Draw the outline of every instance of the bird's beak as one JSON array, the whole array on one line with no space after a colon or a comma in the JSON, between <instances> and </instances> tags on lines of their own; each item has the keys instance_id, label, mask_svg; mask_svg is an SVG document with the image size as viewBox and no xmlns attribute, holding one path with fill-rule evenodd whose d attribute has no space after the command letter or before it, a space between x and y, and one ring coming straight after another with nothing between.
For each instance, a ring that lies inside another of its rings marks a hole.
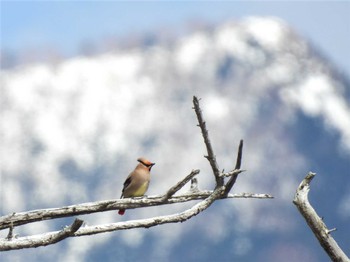
<instances>
[{"instance_id":1,"label":"bird's beak","mask_svg":"<svg viewBox=\"0 0 350 262\"><path fill-rule=\"evenodd\" d=\"M149 167L149 171L151 171L152 167L156 164L155 163L151 163Z\"/></svg>"}]
</instances>

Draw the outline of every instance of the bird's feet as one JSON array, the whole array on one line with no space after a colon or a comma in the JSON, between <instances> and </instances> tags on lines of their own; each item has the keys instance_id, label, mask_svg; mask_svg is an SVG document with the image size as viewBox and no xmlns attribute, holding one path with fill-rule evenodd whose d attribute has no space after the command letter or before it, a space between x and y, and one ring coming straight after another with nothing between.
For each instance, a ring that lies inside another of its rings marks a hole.
<instances>
[{"instance_id":1,"label":"bird's feet","mask_svg":"<svg viewBox=\"0 0 350 262\"><path fill-rule=\"evenodd\" d=\"M146 195L141 196L133 197L133 199L141 199L149 197Z\"/></svg>"}]
</instances>

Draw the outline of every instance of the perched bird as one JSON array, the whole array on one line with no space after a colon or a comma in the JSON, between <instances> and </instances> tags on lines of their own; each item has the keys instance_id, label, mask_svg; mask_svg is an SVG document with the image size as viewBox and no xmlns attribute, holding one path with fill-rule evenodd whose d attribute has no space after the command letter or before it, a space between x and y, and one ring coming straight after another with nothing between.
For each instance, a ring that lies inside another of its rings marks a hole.
<instances>
[{"instance_id":1,"label":"perched bird","mask_svg":"<svg viewBox=\"0 0 350 262\"><path fill-rule=\"evenodd\" d=\"M129 175L125 181L124 184L121 196L121 198L126 198L143 196L147 190L150 182L150 173L151 169L155 163L153 163L146 159L142 157L141 157L136 160L140 163L136 166L136 167ZM118 212L119 215L124 215L125 211L125 209L120 209Z\"/></svg>"}]
</instances>

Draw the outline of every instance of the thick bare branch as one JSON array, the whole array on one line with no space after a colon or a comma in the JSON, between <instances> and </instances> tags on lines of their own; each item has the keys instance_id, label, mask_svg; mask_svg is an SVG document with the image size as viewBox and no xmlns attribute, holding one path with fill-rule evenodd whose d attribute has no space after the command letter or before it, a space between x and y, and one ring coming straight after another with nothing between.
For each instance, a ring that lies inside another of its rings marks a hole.
<instances>
[{"instance_id":1,"label":"thick bare branch","mask_svg":"<svg viewBox=\"0 0 350 262\"><path fill-rule=\"evenodd\" d=\"M44 209L18 213L14 213L6 216L0 217L0 230L12 226L17 226L38 221L66 217L75 216L85 214L114 210L120 209L120 207L127 209L130 208L130 201L134 202L134 200L128 199L123 199L121 200L110 200L86 203L58 208ZM174 194L179 190L192 178L200 172L199 170L193 170L190 174L180 181L174 186L170 188L164 196L160 199L159 197L150 203L144 200L148 198L139 199L140 201L139 205L137 205L137 199L136 202L136 206L132 206L131 208L152 205L150 206L161 204L168 204L167 199Z\"/></svg>"},{"instance_id":2,"label":"thick bare branch","mask_svg":"<svg viewBox=\"0 0 350 262\"><path fill-rule=\"evenodd\" d=\"M83 223L83 221L79 219L75 219L75 221L70 225L59 231L26 237L18 238L14 238L10 240L4 239L0 239L0 251L6 251L18 249L28 248L32 248L54 244L65 239L65 238L73 236L76 231L80 228Z\"/></svg>"},{"instance_id":3,"label":"thick bare branch","mask_svg":"<svg viewBox=\"0 0 350 262\"><path fill-rule=\"evenodd\" d=\"M221 187L214 190L209 196L199 203L195 205L189 209L183 212L175 214L150 218L149 219L137 220L108 224L104 226L97 226L85 227L78 231L75 235L80 236L107 232L111 231L128 229L133 228L138 228L142 227L147 228L163 224L170 223L183 222L198 214L208 208L215 200L219 199L225 187Z\"/></svg>"},{"instance_id":4,"label":"thick bare branch","mask_svg":"<svg viewBox=\"0 0 350 262\"><path fill-rule=\"evenodd\" d=\"M147 228L167 223L184 222L210 206L212 202L222 198L222 194L223 188L212 191L209 190L196 192L195 194L184 194L180 196L176 196L170 199L176 198L191 199L196 196L198 200L205 199L191 208L181 213L165 216L153 217L153 218L114 223L103 225L85 227L81 227L75 234L69 234L70 237L89 235L113 231L143 227ZM15 238L11 241L4 239L0 239L0 251L28 248L41 246L47 243L46 245L55 243L50 240L53 239L60 239L56 236L61 236L61 231L52 232L28 237ZM259 194L243 193L241 194L229 194L226 198L247 198L268 199L273 197L266 194ZM65 238L68 236L64 234Z\"/></svg>"},{"instance_id":5,"label":"thick bare branch","mask_svg":"<svg viewBox=\"0 0 350 262\"><path fill-rule=\"evenodd\" d=\"M59 231L26 237L17 238L11 241L5 240L7 239L0 240L0 251L6 251L10 250L35 247L48 245L56 243L68 237L90 235L114 231L142 227L147 228L163 224L172 223L183 222L198 214L208 208L215 200L219 199L225 187L221 187L216 189L205 199L191 208L183 212L176 214L155 217L147 219L127 221L128 222L120 222L94 226L87 226L73 232L73 227L75 223L71 226ZM81 225L83 221L82 220L78 227L74 227L74 229L78 229Z\"/></svg>"},{"instance_id":6,"label":"thick bare branch","mask_svg":"<svg viewBox=\"0 0 350 262\"><path fill-rule=\"evenodd\" d=\"M196 200L206 199L212 192L211 190L204 191L192 192L174 196L168 199L164 200L164 195L152 196L145 198L138 198L133 199L129 198L120 200L108 200L86 203L58 208L43 209L11 214L0 218L0 229L5 229L10 227L11 225L18 226L34 222L65 217L75 216L85 214L115 210L119 209L122 205L120 204L123 203L123 208L129 208L129 209L141 207L180 203ZM270 195L266 194L255 194L244 193L240 194L231 194L226 197L229 198L252 198L265 199L274 198Z\"/></svg>"},{"instance_id":7,"label":"thick bare branch","mask_svg":"<svg viewBox=\"0 0 350 262\"><path fill-rule=\"evenodd\" d=\"M193 101L195 113L196 113L199 125L198 126L200 127L204 141L204 142L206 146L208 155L206 157L211 165L216 182L216 187L220 187L224 185L224 178L220 176L220 172L212 147L209 137L208 131L206 127L206 124L203 118L201 108L200 110L199 102L198 98L195 96L193 96Z\"/></svg>"},{"instance_id":8,"label":"thick bare branch","mask_svg":"<svg viewBox=\"0 0 350 262\"><path fill-rule=\"evenodd\" d=\"M329 230L323 221L318 215L314 209L309 202L308 198L308 194L310 189L310 184L313 178L315 177L315 173L310 172L304 179L300 184L296 192L293 202L296 206L304 218L318 240L320 244L330 257L332 261L343 262L349 262L350 260L338 245L337 243L330 234L331 230Z\"/></svg>"}]
</instances>

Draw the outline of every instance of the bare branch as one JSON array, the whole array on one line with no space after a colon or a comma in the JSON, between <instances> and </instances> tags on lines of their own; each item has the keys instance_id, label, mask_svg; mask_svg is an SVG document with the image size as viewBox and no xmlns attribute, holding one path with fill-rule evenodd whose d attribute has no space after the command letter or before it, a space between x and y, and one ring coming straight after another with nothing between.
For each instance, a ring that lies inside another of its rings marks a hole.
<instances>
[{"instance_id":1,"label":"bare branch","mask_svg":"<svg viewBox=\"0 0 350 262\"><path fill-rule=\"evenodd\" d=\"M243 139L240 142L235 169L226 173L220 172L209 138L208 131L200 109L198 100L194 95L193 99L194 109L196 113L208 154L206 157L211 165L216 182L216 186L214 190L199 190L196 177L200 170L192 170L192 172L162 195L137 198L129 198L114 200L108 200L86 203L58 208L43 209L11 214L6 216L0 217L0 230L9 228L8 238L0 239L0 251L44 246L56 243L68 237L73 237L103 233L112 231L143 227L147 228L167 223L173 223L185 221L205 210L216 200L230 198L246 198L269 199L274 198L270 195L266 194L253 194L249 193L235 194L228 194L236 180L239 173L244 171L240 169L241 165L243 143ZM127 221L102 225L81 227L83 221L78 219L70 226L58 231L37 235L25 237L17 237L13 235L14 227L34 222L65 217L122 209L131 209L135 208L185 202L194 200L203 200L186 211L176 214L155 217L147 219ZM185 194L175 195L175 194L191 180L191 188L189 192ZM224 177L230 177L228 183L224 186Z\"/></svg>"},{"instance_id":2,"label":"bare branch","mask_svg":"<svg viewBox=\"0 0 350 262\"><path fill-rule=\"evenodd\" d=\"M71 226L59 231L26 237L18 238L12 241L4 240L0 240L0 251L5 251L17 249L37 247L40 246L44 246L56 243L68 237L90 235L114 231L142 227L147 228L163 224L170 223L183 222L198 214L208 208L216 199L220 198L225 187L221 187L216 189L205 199L191 208L181 213L170 215L154 217L149 219L135 220L124 222L113 223L95 226L88 226L81 228L83 221L79 219L79 224L75 225L75 221Z\"/></svg>"},{"instance_id":3,"label":"bare branch","mask_svg":"<svg viewBox=\"0 0 350 262\"><path fill-rule=\"evenodd\" d=\"M40 235L36 235L29 237L15 238L11 240L4 240L0 239L0 251L5 251L17 249L30 248L35 248L35 247L51 245L63 240L68 237L74 236L74 233L80 228L83 223L83 221L79 219L75 219L75 220L71 225L66 227L60 231L42 234Z\"/></svg>"},{"instance_id":4,"label":"bare branch","mask_svg":"<svg viewBox=\"0 0 350 262\"><path fill-rule=\"evenodd\" d=\"M115 223L99 226L84 227L75 234L76 236L80 236L101 233L112 231L129 229L132 228L138 228L142 227L147 228L163 224L170 223L183 222L198 214L208 208L215 200L219 199L225 187L221 187L214 190L209 196L199 203L195 205L189 209L183 212L176 214L155 217L147 219L139 220L135 220L124 222Z\"/></svg>"},{"instance_id":5,"label":"bare branch","mask_svg":"<svg viewBox=\"0 0 350 262\"><path fill-rule=\"evenodd\" d=\"M12 224L12 226L16 226L23 225L29 223L51 219L74 216L112 210L116 210L122 208L126 209L151 205L150 206L165 204L169 204L166 200L174 194L179 190L192 178L200 172L199 170L193 170L190 174L167 191L167 193L162 197L158 197L151 202L147 201L147 198L132 199L110 200L86 203L58 208L44 209L18 213L14 213L6 216L0 217L0 230L2 229L9 228ZM129 204L134 204L132 206Z\"/></svg>"},{"instance_id":6,"label":"bare branch","mask_svg":"<svg viewBox=\"0 0 350 262\"><path fill-rule=\"evenodd\" d=\"M208 197L212 192L211 190L204 191L192 192L171 197L171 198L164 200L164 195L153 196L149 196L146 198L134 198L136 199L128 198L119 200L108 200L86 203L58 208L43 209L11 214L0 218L0 229L8 228L12 225L17 226L39 221L80 215L113 210L117 210L121 207L130 209L149 206L155 206L167 204L172 204L204 199ZM227 198L262 198L266 199L273 198L271 195L265 194L253 194L243 193L241 194L228 195Z\"/></svg>"},{"instance_id":7,"label":"bare branch","mask_svg":"<svg viewBox=\"0 0 350 262\"><path fill-rule=\"evenodd\" d=\"M211 144L209 137L208 131L206 128L206 124L203 118L201 108L200 110L199 102L198 98L195 96L193 96L193 101L195 113L196 113L199 125L198 126L200 127L204 141L204 142L206 146L208 155L206 157L211 165L216 182L216 187L220 187L224 185L224 178L220 176L220 173L218 165Z\"/></svg>"},{"instance_id":8,"label":"bare branch","mask_svg":"<svg viewBox=\"0 0 350 262\"><path fill-rule=\"evenodd\" d=\"M334 228L332 229L330 229L326 232L329 234L332 232L336 231L338 229Z\"/></svg>"},{"instance_id":9,"label":"bare branch","mask_svg":"<svg viewBox=\"0 0 350 262\"><path fill-rule=\"evenodd\" d=\"M243 141L241 138L239 145L237 156L235 170L236 168L236 170L241 168L241 164L243 152Z\"/></svg>"},{"instance_id":10,"label":"bare branch","mask_svg":"<svg viewBox=\"0 0 350 262\"><path fill-rule=\"evenodd\" d=\"M247 171L245 170L236 169L229 172L223 173L220 174L221 177L230 177L235 176L241 173Z\"/></svg>"},{"instance_id":11,"label":"bare branch","mask_svg":"<svg viewBox=\"0 0 350 262\"><path fill-rule=\"evenodd\" d=\"M209 190L175 196L168 200L174 200L175 204L178 198L183 202L194 199L203 201L197 204L191 208L181 213L171 215L154 217L149 219L135 220L124 222L120 222L102 225L81 227L75 234L61 233L62 231L51 232L43 234L26 237L15 238L10 241L6 239L0 239L0 251L4 251L18 249L36 247L55 243L50 239L60 239L61 236L70 237L89 235L113 231L143 227L147 228L167 223L184 222L207 208L216 200L222 199L223 188L220 188L213 191ZM242 194L229 194L226 198L246 198L267 199L274 198L270 195L264 194L240 193ZM75 231L75 227L71 226L71 232ZM161 198L159 195L154 198ZM68 231L69 229L63 229Z\"/></svg>"},{"instance_id":12,"label":"bare branch","mask_svg":"<svg viewBox=\"0 0 350 262\"><path fill-rule=\"evenodd\" d=\"M9 228L9 232L6 238L7 240L11 240L12 239L14 235L13 236L13 231L14 227L12 222L11 221Z\"/></svg>"},{"instance_id":13,"label":"bare branch","mask_svg":"<svg viewBox=\"0 0 350 262\"><path fill-rule=\"evenodd\" d=\"M242 157L243 151L243 140L240 140L239 146L238 149L237 157L236 161L235 170L240 170L241 166ZM224 194L225 195L227 195L231 190L237 179L239 173L232 175L229 180L226 184L226 188Z\"/></svg>"},{"instance_id":14,"label":"bare branch","mask_svg":"<svg viewBox=\"0 0 350 262\"><path fill-rule=\"evenodd\" d=\"M320 244L330 257L332 261L343 262L349 262L350 260L338 245L337 243L329 233L333 230L329 230L323 221L318 215L314 209L309 202L308 198L308 194L310 189L310 184L312 180L317 174L310 172L308 174L300 184L296 192L293 202L296 206L301 214L304 218L318 240Z\"/></svg>"},{"instance_id":15,"label":"bare branch","mask_svg":"<svg viewBox=\"0 0 350 262\"><path fill-rule=\"evenodd\" d=\"M199 174L200 170L196 169L198 170L192 170L192 172L182 180L179 182L174 186L170 188L164 196L164 200L168 199L172 196L179 190L189 181L196 175Z\"/></svg>"}]
</instances>

